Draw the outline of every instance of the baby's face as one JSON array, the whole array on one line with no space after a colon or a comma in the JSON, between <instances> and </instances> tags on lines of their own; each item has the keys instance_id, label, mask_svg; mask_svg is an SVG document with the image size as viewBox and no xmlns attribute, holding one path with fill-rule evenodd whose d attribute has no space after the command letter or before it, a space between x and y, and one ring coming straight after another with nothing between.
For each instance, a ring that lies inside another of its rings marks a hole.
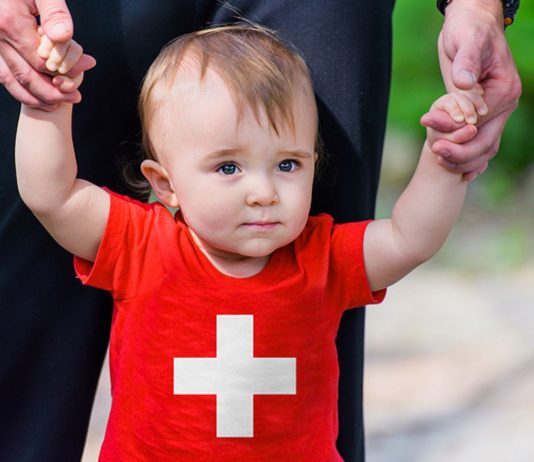
<instances>
[{"instance_id":1,"label":"baby's face","mask_svg":"<svg viewBox=\"0 0 534 462\"><path fill-rule=\"evenodd\" d=\"M275 250L293 241L301 233L309 214L314 173L316 124L312 99L303 95L297 98L294 112L295 132L284 126L278 127L279 135L269 126L265 114L261 113L258 121L248 108L238 121L238 111L228 89L216 73L209 70L202 82L190 82L178 98L170 97L157 116L157 128L152 135L153 143L161 163L169 175L182 215L197 243L206 254L219 259L266 258Z\"/></svg>"}]
</instances>

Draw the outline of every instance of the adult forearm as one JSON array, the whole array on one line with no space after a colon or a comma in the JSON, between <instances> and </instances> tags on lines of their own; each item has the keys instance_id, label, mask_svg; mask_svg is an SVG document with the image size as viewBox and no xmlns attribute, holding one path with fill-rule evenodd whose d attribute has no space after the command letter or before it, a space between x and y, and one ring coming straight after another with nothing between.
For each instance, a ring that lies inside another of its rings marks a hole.
<instances>
[{"instance_id":1,"label":"adult forearm","mask_svg":"<svg viewBox=\"0 0 534 462\"><path fill-rule=\"evenodd\" d=\"M392 215L392 227L395 233L400 252L411 262L410 266L414 267L435 255L443 245L461 211L464 202L467 186L467 182L463 180L461 174L447 171L438 165L434 155L425 142L419 163L414 175L408 186L395 204Z\"/></svg>"},{"instance_id":2,"label":"adult forearm","mask_svg":"<svg viewBox=\"0 0 534 462\"><path fill-rule=\"evenodd\" d=\"M72 143L71 130L71 124L72 104L61 104L57 111L49 112L22 106L17 133L16 148L16 163L18 187L21 197L31 210L38 215L47 214L61 207L66 201L72 192L76 178L77 166Z\"/></svg>"}]
</instances>

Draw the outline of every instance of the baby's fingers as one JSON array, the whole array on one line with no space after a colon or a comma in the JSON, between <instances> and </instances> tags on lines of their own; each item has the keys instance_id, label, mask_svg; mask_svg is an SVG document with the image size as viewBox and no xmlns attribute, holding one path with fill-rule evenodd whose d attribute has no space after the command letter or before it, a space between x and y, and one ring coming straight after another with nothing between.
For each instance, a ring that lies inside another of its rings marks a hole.
<instances>
[{"instance_id":1,"label":"baby's fingers","mask_svg":"<svg viewBox=\"0 0 534 462\"><path fill-rule=\"evenodd\" d=\"M68 72L78 61L81 57L83 53L83 48L76 42L72 40L64 56L63 60L58 69L59 74L64 74Z\"/></svg>"},{"instance_id":2,"label":"baby's fingers","mask_svg":"<svg viewBox=\"0 0 534 462\"><path fill-rule=\"evenodd\" d=\"M37 52L41 58L45 59L46 60L48 59L52 50L54 46L53 42L45 35L41 35L41 39Z\"/></svg>"},{"instance_id":3,"label":"baby's fingers","mask_svg":"<svg viewBox=\"0 0 534 462\"><path fill-rule=\"evenodd\" d=\"M46 62L46 68L51 72L57 71L61 64L66 54L70 44L69 42L64 42L62 43L54 43L48 58Z\"/></svg>"},{"instance_id":4,"label":"baby's fingers","mask_svg":"<svg viewBox=\"0 0 534 462\"><path fill-rule=\"evenodd\" d=\"M478 115L487 115L488 109L481 95L474 92L471 92L469 96L461 93L451 93L451 96L455 99L463 114L467 123L474 124L478 122Z\"/></svg>"},{"instance_id":5,"label":"baby's fingers","mask_svg":"<svg viewBox=\"0 0 534 462\"><path fill-rule=\"evenodd\" d=\"M464 114L457 100L450 95L446 94L435 101L430 110L438 110L445 111L455 122L459 123L465 120Z\"/></svg>"}]
</instances>

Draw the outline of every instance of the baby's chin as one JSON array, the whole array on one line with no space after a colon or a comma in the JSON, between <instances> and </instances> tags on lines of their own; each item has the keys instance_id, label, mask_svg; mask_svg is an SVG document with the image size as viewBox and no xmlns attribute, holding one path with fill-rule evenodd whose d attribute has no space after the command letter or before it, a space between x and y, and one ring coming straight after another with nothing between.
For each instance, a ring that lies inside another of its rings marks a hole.
<instances>
[{"instance_id":1,"label":"baby's chin","mask_svg":"<svg viewBox=\"0 0 534 462\"><path fill-rule=\"evenodd\" d=\"M259 238L253 240L244 245L240 249L235 249L236 253L240 253L243 257L254 258L259 258L268 257L278 250L293 242L296 239L292 237L281 240L279 239L273 242L272 240Z\"/></svg>"}]
</instances>

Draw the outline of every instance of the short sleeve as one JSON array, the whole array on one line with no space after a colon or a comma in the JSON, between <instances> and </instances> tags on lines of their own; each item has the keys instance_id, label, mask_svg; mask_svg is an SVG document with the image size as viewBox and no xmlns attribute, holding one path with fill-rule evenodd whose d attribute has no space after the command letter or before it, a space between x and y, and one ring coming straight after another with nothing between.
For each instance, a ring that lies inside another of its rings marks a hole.
<instances>
[{"instance_id":1,"label":"short sleeve","mask_svg":"<svg viewBox=\"0 0 534 462\"><path fill-rule=\"evenodd\" d=\"M83 284L110 291L116 299L127 298L135 296L139 287L146 287L146 283L149 278L158 279L158 273L162 271L157 234L157 222L163 218L173 221L172 215L160 204L145 204L109 191L110 197L110 210L107 225L94 262L90 262L78 257L74 257L74 266L76 274Z\"/></svg>"},{"instance_id":2,"label":"short sleeve","mask_svg":"<svg viewBox=\"0 0 534 462\"><path fill-rule=\"evenodd\" d=\"M344 308L348 308L383 302L386 293L385 289L374 292L370 290L364 262L363 245L366 228L371 221L367 221L333 225L330 246L330 270L331 284L333 288L332 296L342 300L338 300Z\"/></svg>"}]
</instances>

